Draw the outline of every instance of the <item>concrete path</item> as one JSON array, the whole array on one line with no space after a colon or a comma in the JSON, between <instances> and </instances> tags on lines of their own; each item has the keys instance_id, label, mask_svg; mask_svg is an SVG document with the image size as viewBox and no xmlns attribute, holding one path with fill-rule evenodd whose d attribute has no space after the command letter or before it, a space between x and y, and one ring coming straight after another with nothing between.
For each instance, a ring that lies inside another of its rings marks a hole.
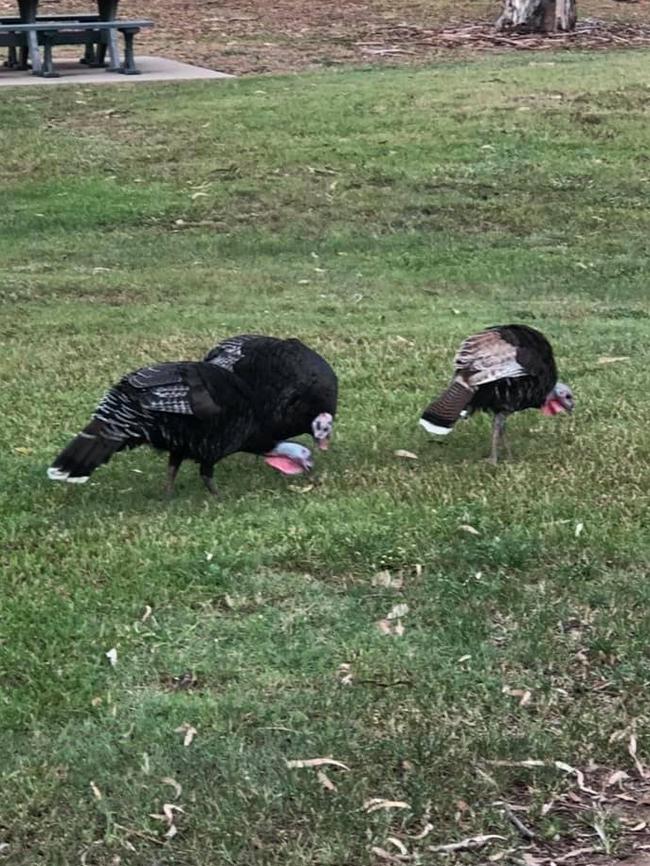
<instances>
[{"instance_id":1,"label":"concrete path","mask_svg":"<svg viewBox=\"0 0 650 866\"><path fill-rule=\"evenodd\" d=\"M6 86L47 86L69 84L136 84L148 82L212 79L226 79L234 76L208 69L158 57L136 57L136 64L141 71L140 75L126 75L108 72L104 69L92 69L79 63L78 58L59 58L55 57L55 65L61 77L55 78L44 78L32 75L29 71L16 71L0 67L0 88Z\"/></svg>"}]
</instances>

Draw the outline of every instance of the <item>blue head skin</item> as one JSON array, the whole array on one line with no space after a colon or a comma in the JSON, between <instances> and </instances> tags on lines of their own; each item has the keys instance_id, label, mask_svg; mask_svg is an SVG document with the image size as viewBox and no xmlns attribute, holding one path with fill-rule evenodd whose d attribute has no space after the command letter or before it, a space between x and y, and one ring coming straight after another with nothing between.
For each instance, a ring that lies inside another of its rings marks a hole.
<instances>
[{"instance_id":1,"label":"blue head skin","mask_svg":"<svg viewBox=\"0 0 650 866\"><path fill-rule=\"evenodd\" d=\"M265 462L269 465L283 473L289 475L301 474L310 471L313 467L313 462L310 449L300 444L289 441L278 443L271 451L264 455Z\"/></svg>"}]
</instances>

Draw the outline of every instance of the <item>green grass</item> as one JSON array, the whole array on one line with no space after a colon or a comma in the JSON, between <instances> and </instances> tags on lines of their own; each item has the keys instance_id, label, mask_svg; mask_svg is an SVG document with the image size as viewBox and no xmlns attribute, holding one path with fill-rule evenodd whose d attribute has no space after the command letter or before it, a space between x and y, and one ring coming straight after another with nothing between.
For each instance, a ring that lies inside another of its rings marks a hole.
<instances>
[{"instance_id":1,"label":"green grass","mask_svg":"<svg viewBox=\"0 0 650 866\"><path fill-rule=\"evenodd\" d=\"M207 864L370 864L391 833L417 833L430 818L435 830L408 848L437 863L425 846L487 831L517 838L491 803L497 798L541 799L563 784L556 771L489 767L496 786L476 771L487 760L557 759L576 765L630 766L625 741L610 736L635 724L643 757L650 600L647 505L650 363L647 52L489 59L422 70L377 70L201 85L4 91L0 112L2 135L0 242L2 321L0 717L1 855L11 864ZM163 460L145 449L118 457L82 488L48 483L44 469L56 451L87 419L104 388L123 372L153 360L199 357L219 336L250 330L301 336L334 363L342 385L334 448L318 458L314 478L289 483L249 456L235 456L217 467L221 501L208 501L193 467L185 466L173 502L162 501ZM446 380L458 341L482 325L515 320L539 326L554 342L562 379L572 384L579 404L575 417L552 421L530 412L510 423L515 460L494 470L479 459L488 451L488 420L476 417L441 445L428 442L415 423L419 410ZM327 770L337 791L325 792L312 769L288 769L286 760L323 756L343 761L350 771ZM168 777L182 785L176 838L164 840L165 824L151 817L175 796ZM398 602L409 605L401 637L382 636L376 625ZM372 796L408 802L409 809L365 813L362 804ZM373 574L386 569L404 582L398 590L372 584ZM170 685L187 670L198 680L189 692ZM199 731L187 748L177 729L186 722ZM506 689L529 689L533 698L523 707ZM393 456L399 448L417 452L417 463ZM352 684L340 684L339 666L350 665ZM115 646L119 659L112 669L104 653Z\"/></svg>"}]
</instances>

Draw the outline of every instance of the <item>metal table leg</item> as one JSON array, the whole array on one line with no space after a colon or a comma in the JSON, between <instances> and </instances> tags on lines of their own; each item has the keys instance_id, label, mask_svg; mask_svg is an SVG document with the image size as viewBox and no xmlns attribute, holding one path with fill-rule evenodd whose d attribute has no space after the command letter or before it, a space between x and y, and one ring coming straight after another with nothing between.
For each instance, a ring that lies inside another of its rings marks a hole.
<instances>
[{"instance_id":1,"label":"metal table leg","mask_svg":"<svg viewBox=\"0 0 650 866\"><path fill-rule=\"evenodd\" d=\"M119 70L120 73L130 75L140 74L140 73L135 64L133 45L133 42L137 29L127 28L120 30L123 34L125 42L125 57L123 65Z\"/></svg>"}]
</instances>

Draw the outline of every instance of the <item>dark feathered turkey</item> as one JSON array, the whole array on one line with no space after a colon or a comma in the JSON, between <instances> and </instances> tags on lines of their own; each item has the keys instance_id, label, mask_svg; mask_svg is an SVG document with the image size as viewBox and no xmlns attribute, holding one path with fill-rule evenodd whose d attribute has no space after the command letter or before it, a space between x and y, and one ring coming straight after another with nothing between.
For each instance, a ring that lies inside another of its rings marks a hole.
<instances>
[{"instance_id":1,"label":"dark feathered turkey","mask_svg":"<svg viewBox=\"0 0 650 866\"><path fill-rule=\"evenodd\" d=\"M215 493L213 471L215 463L228 455L241 450L250 450L273 457L273 464L282 469L284 460L297 461L304 469L310 466L309 450L292 442L278 452L272 451L276 439L261 423L249 389L234 373L206 363L177 362L149 366L127 374L106 393L88 425L61 452L48 470L48 476L53 480L83 483L97 467L109 460L115 452L145 444L169 453L168 488L170 493L182 460L191 459L199 464L201 476L210 492Z\"/></svg>"},{"instance_id":2,"label":"dark feathered turkey","mask_svg":"<svg viewBox=\"0 0 650 866\"><path fill-rule=\"evenodd\" d=\"M235 373L251 390L256 408L266 427L279 442L305 433L312 435L318 447L324 450L328 447L337 407L338 383L334 371L324 358L297 339L283 339L260 335L238 335L222 341L205 356L204 361Z\"/></svg>"},{"instance_id":3,"label":"dark feathered turkey","mask_svg":"<svg viewBox=\"0 0 650 866\"><path fill-rule=\"evenodd\" d=\"M505 444L505 422L508 415L529 408L540 408L547 416L573 410L574 402L571 389L557 380L557 370L551 345L542 333L525 325L494 326L468 338L461 346L455 359L454 377L449 387L425 409L419 422L430 434L445 435L449 433L458 419L479 410L494 414L490 462L497 463L499 445Z\"/></svg>"}]
</instances>

